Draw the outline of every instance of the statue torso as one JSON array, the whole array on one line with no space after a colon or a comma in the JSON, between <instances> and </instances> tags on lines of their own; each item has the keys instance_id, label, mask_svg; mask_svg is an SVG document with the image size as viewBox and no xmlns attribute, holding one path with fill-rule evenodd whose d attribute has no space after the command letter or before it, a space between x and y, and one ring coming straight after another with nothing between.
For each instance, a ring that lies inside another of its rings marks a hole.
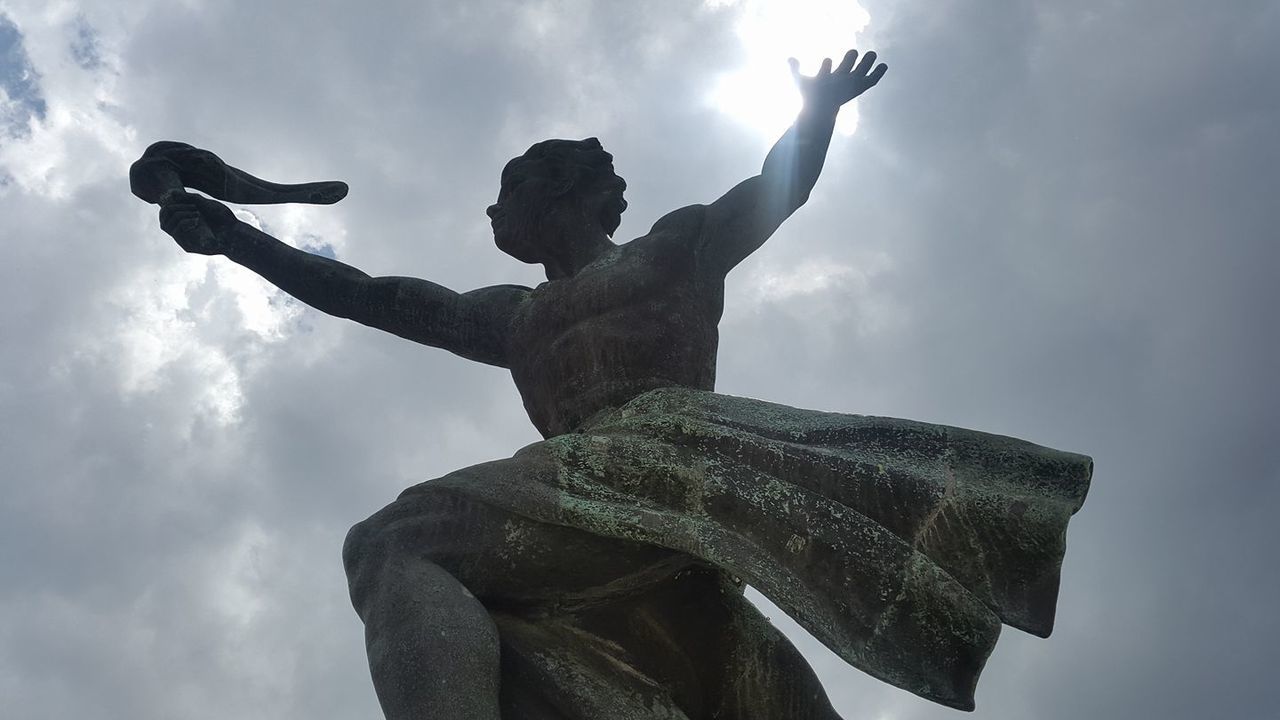
<instances>
[{"instance_id":1,"label":"statue torso","mask_svg":"<svg viewBox=\"0 0 1280 720\"><path fill-rule=\"evenodd\" d=\"M723 308L723 281L698 272L696 253L696 217L686 222L661 223L650 234L609 251L570 278L546 282L531 291L513 314L508 352L510 369L530 418L545 438L571 431L600 410L617 407L644 392L659 387L679 386L713 390L718 337L717 324Z\"/></svg>"}]
</instances>

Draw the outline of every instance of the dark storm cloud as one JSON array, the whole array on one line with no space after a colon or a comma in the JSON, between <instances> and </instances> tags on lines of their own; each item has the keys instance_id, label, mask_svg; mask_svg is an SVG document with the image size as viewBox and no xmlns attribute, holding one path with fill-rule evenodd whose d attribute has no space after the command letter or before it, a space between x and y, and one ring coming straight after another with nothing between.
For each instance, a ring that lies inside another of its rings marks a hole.
<instances>
[{"instance_id":1,"label":"dark storm cloud","mask_svg":"<svg viewBox=\"0 0 1280 720\"><path fill-rule=\"evenodd\" d=\"M504 373L311 312L228 263L182 257L123 184L125 166L152 139L186 139L271 180L346 179L352 195L334 207L253 210L271 230L377 274L421 275L459 289L542 278L494 250L484 214L503 162L543 137L600 137L630 184L620 240L639 235L667 209L710 200L760 167L759 139L705 102L716 74L741 62L734 9L667 3L482 3L160 5L99 14L91 5L45 29L42 3L17 3L0 29L29 71L4 63L5 91L77 113L40 112L33 136L0 149L0 200L7 254L0 282L0 441L6 497L0 520L0 695L27 718L375 717L377 711L337 555L344 530L412 483L510 452L536 438ZM813 200L731 278L720 360L720 389L806 407L909 417L1016 435L1096 457L1093 493L1071 528L1057 632L1045 641L1006 631L978 690L979 718L1257 717L1269 707L1265 672L1279 664L1272 606L1280 592L1264 551L1280 540L1267 518L1277 505L1280 347L1275 336L1275 217L1277 97L1267 89L1279 19L1273 3L956 4L873 2L867 37L893 69L861 103L859 133L836 141ZM806 645L848 717L939 718L957 715L862 676Z\"/></svg>"}]
</instances>

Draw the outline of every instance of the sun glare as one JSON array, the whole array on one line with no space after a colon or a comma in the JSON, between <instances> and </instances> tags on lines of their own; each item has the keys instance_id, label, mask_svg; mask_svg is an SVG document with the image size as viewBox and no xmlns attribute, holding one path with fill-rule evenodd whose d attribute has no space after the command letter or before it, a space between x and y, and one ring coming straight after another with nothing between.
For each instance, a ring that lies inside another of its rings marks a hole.
<instances>
[{"instance_id":1,"label":"sun glare","mask_svg":"<svg viewBox=\"0 0 1280 720\"><path fill-rule=\"evenodd\" d=\"M853 0L709 0L710 5L740 5L742 14L736 31L744 47L745 64L719 78L712 92L711 101L718 109L772 141L790 125L799 109L801 100L790 74L786 59L793 56L800 61L802 74L816 71L824 57L831 57L836 64L847 50L857 46L856 37L870 22L869 13ZM837 131L851 136L857 128L856 101L843 109L837 123Z\"/></svg>"}]
</instances>

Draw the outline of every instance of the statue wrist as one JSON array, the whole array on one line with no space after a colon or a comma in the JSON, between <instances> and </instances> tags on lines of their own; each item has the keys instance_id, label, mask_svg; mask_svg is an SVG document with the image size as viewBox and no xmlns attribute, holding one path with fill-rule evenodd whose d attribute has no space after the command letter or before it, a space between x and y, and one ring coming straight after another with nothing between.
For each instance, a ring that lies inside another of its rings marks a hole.
<instances>
[{"instance_id":1,"label":"statue wrist","mask_svg":"<svg viewBox=\"0 0 1280 720\"><path fill-rule=\"evenodd\" d=\"M217 228L212 229L217 242L218 253L233 260L243 257L248 244L252 241L244 234L244 228L251 227L239 220L236 219Z\"/></svg>"},{"instance_id":2,"label":"statue wrist","mask_svg":"<svg viewBox=\"0 0 1280 720\"><path fill-rule=\"evenodd\" d=\"M841 107L844 103L839 102L832 98L822 97L804 97L802 103L801 114L817 116L837 114Z\"/></svg>"}]
</instances>

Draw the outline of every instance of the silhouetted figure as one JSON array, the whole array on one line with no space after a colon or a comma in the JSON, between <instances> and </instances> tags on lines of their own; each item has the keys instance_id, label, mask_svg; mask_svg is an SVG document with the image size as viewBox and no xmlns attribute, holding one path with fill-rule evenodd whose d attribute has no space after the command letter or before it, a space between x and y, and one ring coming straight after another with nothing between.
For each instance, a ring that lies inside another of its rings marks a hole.
<instances>
[{"instance_id":1,"label":"silhouetted figure","mask_svg":"<svg viewBox=\"0 0 1280 720\"><path fill-rule=\"evenodd\" d=\"M1051 631L1067 522L1083 501L1091 470L1090 459L995 435L901 420L815 412L712 393L725 276L805 202L821 171L839 107L878 83L887 68L851 50L834 70L829 59L812 78L798 75L805 108L767 157L762 170L712 203L676 209L631 243L615 244L625 185L597 140L539 142L504 168L498 199L488 210L498 248L523 261L544 265L548 281L534 288L503 284L460 294L422 279L370 276L343 263L294 249L236 219L222 203L182 191L185 185L234 202L335 202L347 192L341 183L274 185L227 166L210 153L177 143L158 143L133 167L136 194L161 206L161 225L187 252L226 256L321 311L511 371L529 416L544 438L508 459L477 465L408 489L396 501L352 529L343 550L353 602L363 622L375 687L388 719L836 718L816 677L788 641L741 595L744 582L755 586L845 660L882 679L953 708L973 708L972 689L1003 622L1044 636Z\"/></svg>"}]
</instances>

